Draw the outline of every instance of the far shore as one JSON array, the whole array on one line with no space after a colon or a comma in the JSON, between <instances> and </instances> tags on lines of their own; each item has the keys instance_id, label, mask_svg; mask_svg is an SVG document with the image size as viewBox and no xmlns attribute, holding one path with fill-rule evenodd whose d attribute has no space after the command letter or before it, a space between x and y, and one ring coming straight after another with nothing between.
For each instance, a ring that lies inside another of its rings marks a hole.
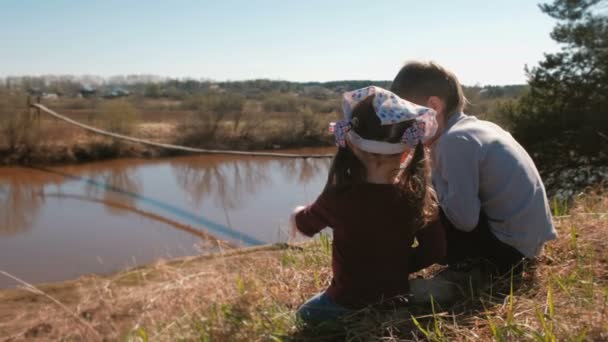
<instances>
[{"instance_id":1,"label":"far shore","mask_svg":"<svg viewBox=\"0 0 608 342\"><path fill-rule=\"evenodd\" d=\"M86 143L42 145L31 148L24 147L12 151L6 150L0 150L0 166L27 166L31 165L46 166L77 164L117 159L132 158L154 159L190 155L206 155L177 150L167 149L128 142L124 143L102 139L97 139ZM315 154L331 154L333 150L331 144L320 143L308 145L273 145L266 148L244 149L243 152L269 152ZM205 148L217 148L210 144Z\"/></svg>"}]
</instances>

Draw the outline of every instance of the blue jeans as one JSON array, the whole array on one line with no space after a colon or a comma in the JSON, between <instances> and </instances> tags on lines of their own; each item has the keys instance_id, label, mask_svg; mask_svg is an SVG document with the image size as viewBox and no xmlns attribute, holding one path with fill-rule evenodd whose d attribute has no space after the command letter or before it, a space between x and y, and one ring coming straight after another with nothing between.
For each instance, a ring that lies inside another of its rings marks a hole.
<instances>
[{"instance_id":1,"label":"blue jeans","mask_svg":"<svg viewBox=\"0 0 608 342\"><path fill-rule=\"evenodd\" d=\"M325 322L334 322L343 315L348 313L351 311L335 303L324 291L307 300L304 304L302 304L296 313L296 317L297 317L306 324L312 324L314 325Z\"/></svg>"}]
</instances>

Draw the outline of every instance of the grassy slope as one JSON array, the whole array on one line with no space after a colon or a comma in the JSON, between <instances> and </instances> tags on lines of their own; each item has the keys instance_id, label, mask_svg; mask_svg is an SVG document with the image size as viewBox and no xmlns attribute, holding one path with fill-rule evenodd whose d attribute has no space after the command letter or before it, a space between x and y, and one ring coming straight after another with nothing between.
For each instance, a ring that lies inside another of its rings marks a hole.
<instances>
[{"instance_id":1,"label":"grassy slope","mask_svg":"<svg viewBox=\"0 0 608 342\"><path fill-rule=\"evenodd\" d=\"M46 339L94 339L104 337L111 340L128 338L143 340L277 340L336 336L332 331L310 333L298 330L292 314L300 303L326 286L330 278L330 242L326 238L297 247L274 246L248 251L229 252L221 257L201 257L162 263L106 277L86 277L73 282L41 286L44 295L21 290L0 292L0 339L21 340L36 336ZM608 229L608 197L588 195L579 199L577 204L567 215L560 209L555 212L559 239L549 244L536 266L525 275L524 282L509 295L509 284L496 284L493 296L486 294L476 301L466 300L451 308L418 308L412 313L419 318L413 321L409 312L382 313L372 310L365 310L347 319L345 335L352 340L371 340L382 336L389 340L529 340L604 340L608 339ZM507 295L496 294L501 287Z\"/></svg>"}]
</instances>

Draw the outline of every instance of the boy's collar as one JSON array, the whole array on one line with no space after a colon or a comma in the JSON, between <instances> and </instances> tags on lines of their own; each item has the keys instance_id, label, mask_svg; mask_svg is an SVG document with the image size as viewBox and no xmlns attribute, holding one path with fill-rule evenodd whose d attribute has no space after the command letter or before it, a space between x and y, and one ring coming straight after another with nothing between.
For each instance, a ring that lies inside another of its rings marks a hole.
<instances>
[{"instance_id":1,"label":"boy's collar","mask_svg":"<svg viewBox=\"0 0 608 342\"><path fill-rule=\"evenodd\" d=\"M454 113L448 117L448 120L445 128L444 131L452 127L458 121L466 116L463 112L456 112Z\"/></svg>"},{"instance_id":2,"label":"boy's collar","mask_svg":"<svg viewBox=\"0 0 608 342\"><path fill-rule=\"evenodd\" d=\"M428 146L432 148L439 142L444 133L448 130L455 124L463 118L467 116L467 115L462 112L455 112L447 118L447 121L445 125L441 130L441 132L439 132Z\"/></svg>"}]
</instances>

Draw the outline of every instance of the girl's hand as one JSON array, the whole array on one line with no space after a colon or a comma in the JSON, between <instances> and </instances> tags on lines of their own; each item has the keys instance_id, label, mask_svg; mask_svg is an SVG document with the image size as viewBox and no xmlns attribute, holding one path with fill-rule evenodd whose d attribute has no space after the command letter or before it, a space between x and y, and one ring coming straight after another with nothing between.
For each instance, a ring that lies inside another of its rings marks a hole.
<instances>
[{"instance_id":1,"label":"girl's hand","mask_svg":"<svg viewBox=\"0 0 608 342\"><path fill-rule=\"evenodd\" d=\"M307 207L303 206L297 206L293 211L290 216L290 238L292 239L296 238L298 231L295 219L296 215Z\"/></svg>"}]
</instances>

